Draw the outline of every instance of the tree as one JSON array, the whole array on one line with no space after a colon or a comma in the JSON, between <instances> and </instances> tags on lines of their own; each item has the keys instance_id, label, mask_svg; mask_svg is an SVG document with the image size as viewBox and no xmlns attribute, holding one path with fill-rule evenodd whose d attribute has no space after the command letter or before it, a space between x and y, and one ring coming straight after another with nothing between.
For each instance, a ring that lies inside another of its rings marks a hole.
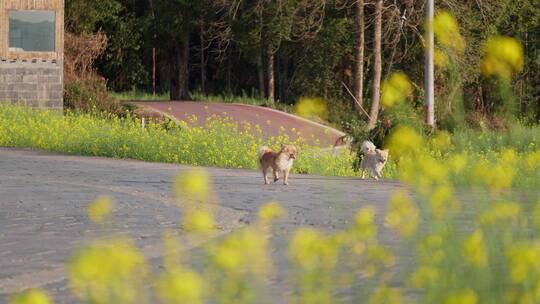
<instances>
[{"instance_id":1,"label":"tree","mask_svg":"<svg viewBox=\"0 0 540 304\"><path fill-rule=\"evenodd\" d=\"M383 0L377 0L375 4L375 17L374 30L373 63L373 68L372 91L371 99L370 116L368 123L368 129L371 130L375 127L377 122L379 109L380 99L380 87L382 70L381 47L381 39L382 17L382 8Z\"/></svg>"},{"instance_id":2,"label":"tree","mask_svg":"<svg viewBox=\"0 0 540 304\"><path fill-rule=\"evenodd\" d=\"M354 105L356 110L359 115L363 114L362 104L363 102L363 87L364 59L364 35L365 31L364 8L364 0L357 0L355 7L356 29L357 32L356 39L355 56L353 82L354 80L353 94L355 101Z\"/></svg>"}]
</instances>

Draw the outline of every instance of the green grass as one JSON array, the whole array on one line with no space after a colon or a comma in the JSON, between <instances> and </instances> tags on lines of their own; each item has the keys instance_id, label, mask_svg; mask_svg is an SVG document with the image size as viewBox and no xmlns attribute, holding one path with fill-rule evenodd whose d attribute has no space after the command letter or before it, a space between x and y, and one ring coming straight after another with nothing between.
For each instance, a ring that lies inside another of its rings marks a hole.
<instances>
[{"instance_id":1,"label":"green grass","mask_svg":"<svg viewBox=\"0 0 540 304\"><path fill-rule=\"evenodd\" d=\"M131 91L121 92L110 92L111 95L116 98L120 100L133 101L151 101L158 100L162 101L166 100L170 100L170 94L168 93L162 93L154 95L150 93L134 90Z\"/></svg>"}]
</instances>

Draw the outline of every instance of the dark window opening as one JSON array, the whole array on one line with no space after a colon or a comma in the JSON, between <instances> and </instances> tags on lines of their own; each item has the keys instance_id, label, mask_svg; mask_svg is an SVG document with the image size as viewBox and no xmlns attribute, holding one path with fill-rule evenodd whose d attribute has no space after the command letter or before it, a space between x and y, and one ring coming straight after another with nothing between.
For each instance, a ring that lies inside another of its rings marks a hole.
<instances>
[{"instance_id":1,"label":"dark window opening","mask_svg":"<svg viewBox=\"0 0 540 304\"><path fill-rule=\"evenodd\" d=\"M30 52L55 52L55 11L13 10L9 12L9 51Z\"/></svg>"}]
</instances>

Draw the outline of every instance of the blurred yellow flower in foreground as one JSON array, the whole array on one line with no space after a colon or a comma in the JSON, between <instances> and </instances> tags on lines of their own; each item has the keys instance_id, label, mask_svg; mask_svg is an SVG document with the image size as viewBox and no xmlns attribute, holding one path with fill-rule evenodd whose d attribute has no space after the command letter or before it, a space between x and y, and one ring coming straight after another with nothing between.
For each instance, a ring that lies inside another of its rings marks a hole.
<instances>
[{"instance_id":1,"label":"blurred yellow flower in foreground","mask_svg":"<svg viewBox=\"0 0 540 304\"><path fill-rule=\"evenodd\" d=\"M170 270L163 274L157 279L156 286L156 292L158 297L162 303L193 304L203 303L203 299L204 283L202 278L195 272L185 269L178 268L176 269Z\"/></svg>"},{"instance_id":2,"label":"blurred yellow flower in foreground","mask_svg":"<svg viewBox=\"0 0 540 304\"><path fill-rule=\"evenodd\" d=\"M211 188L209 175L205 170L201 169L190 169L177 177L175 181L175 189L177 194L179 198L185 197L189 199L200 200L204 200L208 197Z\"/></svg>"},{"instance_id":3,"label":"blurred yellow flower in foreground","mask_svg":"<svg viewBox=\"0 0 540 304\"><path fill-rule=\"evenodd\" d=\"M452 147L452 139L448 132L444 131L437 131L435 136L431 139L430 143L432 148L436 151L446 151Z\"/></svg>"},{"instance_id":4,"label":"blurred yellow flower in foreground","mask_svg":"<svg viewBox=\"0 0 540 304\"><path fill-rule=\"evenodd\" d=\"M196 210L191 210L184 215L183 220L183 228L187 231L195 231L202 232L212 230L216 228L216 226L213 215L208 211L204 210L200 210L194 209Z\"/></svg>"},{"instance_id":5,"label":"blurred yellow flower in foreground","mask_svg":"<svg viewBox=\"0 0 540 304\"><path fill-rule=\"evenodd\" d=\"M439 277L439 273L438 268L431 266L424 265L419 267L412 275L410 279L410 282L413 287L418 288L426 287L436 283Z\"/></svg>"},{"instance_id":6,"label":"blurred yellow flower in foreground","mask_svg":"<svg viewBox=\"0 0 540 304\"><path fill-rule=\"evenodd\" d=\"M538 232L539 230L540 232L540 198L539 198L535 205L534 209L533 210L532 218L534 226Z\"/></svg>"},{"instance_id":7,"label":"blurred yellow flower in foreground","mask_svg":"<svg viewBox=\"0 0 540 304\"><path fill-rule=\"evenodd\" d=\"M473 266L481 268L487 266L487 253L483 237L483 234L481 230L477 230L464 241L464 251L465 259Z\"/></svg>"},{"instance_id":8,"label":"blurred yellow flower in foreground","mask_svg":"<svg viewBox=\"0 0 540 304\"><path fill-rule=\"evenodd\" d=\"M407 303L403 299L399 289L395 288L391 288L386 286L384 286L377 289L373 295L372 294L368 301L368 304L382 304L380 303L389 304L400 304Z\"/></svg>"},{"instance_id":9,"label":"blurred yellow flower in foreground","mask_svg":"<svg viewBox=\"0 0 540 304\"><path fill-rule=\"evenodd\" d=\"M522 243L515 244L507 250L507 257L511 280L515 283L522 283L528 280L531 276L535 275L540 266L538 261L539 259L539 250L538 246L530 246L532 244Z\"/></svg>"},{"instance_id":10,"label":"blurred yellow flower in foreground","mask_svg":"<svg viewBox=\"0 0 540 304\"><path fill-rule=\"evenodd\" d=\"M399 235L403 237L408 237L415 233L418 223L419 213L415 205L409 198L405 192L401 191L395 191L390 198L389 210L386 215L385 220L386 226L396 229Z\"/></svg>"},{"instance_id":11,"label":"blurred yellow flower in foreground","mask_svg":"<svg viewBox=\"0 0 540 304\"><path fill-rule=\"evenodd\" d=\"M395 129L392 133L389 138L389 143L388 147L392 155L398 158L406 156L413 156L422 149L423 145L423 140L422 136L417 133L409 127L404 126L400 126Z\"/></svg>"},{"instance_id":12,"label":"blurred yellow flower in foreground","mask_svg":"<svg viewBox=\"0 0 540 304\"><path fill-rule=\"evenodd\" d=\"M484 55L481 64L481 68L484 75L489 76L497 76L504 79L509 80L514 72L522 71L524 62L523 55L523 46L515 39L510 37L500 36L493 36L488 39L484 46Z\"/></svg>"},{"instance_id":13,"label":"blurred yellow flower in foreground","mask_svg":"<svg viewBox=\"0 0 540 304\"><path fill-rule=\"evenodd\" d=\"M324 119L326 119L328 115L327 110L326 103L323 99L319 98L300 98L294 107L294 111L297 115L309 118L318 117Z\"/></svg>"},{"instance_id":14,"label":"blurred yellow flower in foreground","mask_svg":"<svg viewBox=\"0 0 540 304\"><path fill-rule=\"evenodd\" d=\"M436 38L439 43L446 48L450 48L454 49L458 52L463 52L465 48L465 43L459 31L459 27L457 22L453 15L449 12L445 10L439 10L435 16L433 20L433 31Z\"/></svg>"},{"instance_id":15,"label":"blurred yellow flower in foreground","mask_svg":"<svg viewBox=\"0 0 540 304\"><path fill-rule=\"evenodd\" d=\"M147 270L144 256L138 250L134 245L131 240L122 238L100 241L96 241L78 250L68 263L68 268L70 286L74 294L81 299L87 302L94 303L136 303L141 297L141 292L143 292L142 283Z\"/></svg>"},{"instance_id":16,"label":"blurred yellow flower in foreground","mask_svg":"<svg viewBox=\"0 0 540 304\"><path fill-rule=\"evenodd\" d=\"M438 67L445 67L448 63L448 57L445 52L437 48L437 49L434 50L434 64Z\"/></svg>"},{"instance_id":17,"label":"blurred yellow flower in foreground","mask_svg":"<svg viewBox=\"0 0 540 304\"><path fill-rule=\"evenodd\" d=\"M268 255L267 237L259 230L252 227L247 227L236 232L230 235L222 242L211 248L214 262L221 268L225 270L230 275L234 275L251 272L253 274L261 277L266 275L271 266L271 261Z\"/></svg>"},{"instance_id":18,"label":"blurred yellow flower in foreground","mask_svg":"<svg viewBox=\"0 0 540 304\"><path fill-rule=\"evenodd\" d=\"M433 190L431 194L429 199L429 203L433 213L437 219L443 218L443 217L452 212L458 211L460 207L459 201L456 200L453 194L453 191L451 187L447 185L440 185Z\"/></svg>"},{"instance_id":19,"label":"blurred yellow flower in foreground","mask_svg":"<svg viewBox=\"0 0 540 304\"><path fill-rule=\"evenodd\" d=\"M352 227L352 231L356 234L354 235L364 240L368 240L372 239L376 236L377 232L377 227L374 222L375 214L375 208L371 205L367 205L358 210L354 218L354 223Z\"/></svg>"},{"instance_id":20,"label":"blurred yellow flower in foreground","mask_svg":"<svg viewBox=\"0 0 540 304\"><path fill-rule=\"evenodd\" d=\"M412 94L412 86L410 81L406 74L402 72L395 72L386 79L385 80L382 85L382 94L381 101L383 106L388 108L391 107L396 103L401 102L408 96Z\"/></svg>"},{"instance_id":21,"label":"blurred yellow flower in foreground","mask_svg":"<svg viewBox=\"0 0 540 304\"><path fill-rule=\"evenodd\" d=\"M378 244L374 244L366 248L365 255L365 265L363 271L363 275L367 277L372 277L376 275L381 268L387 268L395 265L395 258L391 251L384 247Z\"/></svg>"},{"instance_id":22,"label":"blurred yellow flower in foreground","mask_svg":"<svg viewBox=\"0 0 540 304\"><path fill-rule=\"evenodd\" d=\"M285 217L287 212L286 211L278 202L274 201L271 201L261 206L258 212L258 216L261 221L266 222L270 222L275 219Z\"/></svg>"},{"instance_id":23,"label":"blurred yellow flower in foreground","mask_svg":"<svg viewBox=\"0 0 540 304\"><path fill-rule=\"evenodd\" d=\"M293 261L299 265L304 269L310 271L318 269L332 269L337 261L338 246L332 239L327 237L320 232L312 228L304 227L296 231L290 243L289 253Z\"/></svg>"},{"instance_id":24,"label":"blurred yellow flower in foreground","mask_svg":"<svg viewBox=\"0 0 540 304\"><path fill-rule=\"evenodd\" d=\"M495 202L490 209L479 216L479 222L484 225L498 225L502 221L515 219L519 214L521 210L521 205L517 203L513 202Z\"/></svg>"},{"instance_id":25,"label":"blurred yellow flower in foreground","mask_svg":"<svg viewBox=\"0 0 540 304\"><path fill-rule=\"evenodd\" d=\"M30 289L11 295L8 301L8 304L52 304L52 302L44 291L40 289L34 288L35 289Z\"/></svg>"},{"instance_id":26,"label":"blurred yellow flower in foreground","mask_svg":"<svg viewBox=\"0 0 540 304\"><path fill-rule=\"evenodd\" d=\"M458 292L455 292L446 297L446 299L441 303L446 304L474 304L478 303L478 297L474 291L470 289L466 289Z\"/></svg>"},{"instance_id":27,"label":"blurred yellow flower in foreground","mask_svg":"<svg viewBox=\"0 0 540 304\"><path fill-rule=\"evenodd\" d=\"M92 221L97 223L101 223L107 215L109 215L113 208L114 204L111 198L107 196L100 196L88 205L87 212L89 217Z\"/></svg>"}]
</instances>

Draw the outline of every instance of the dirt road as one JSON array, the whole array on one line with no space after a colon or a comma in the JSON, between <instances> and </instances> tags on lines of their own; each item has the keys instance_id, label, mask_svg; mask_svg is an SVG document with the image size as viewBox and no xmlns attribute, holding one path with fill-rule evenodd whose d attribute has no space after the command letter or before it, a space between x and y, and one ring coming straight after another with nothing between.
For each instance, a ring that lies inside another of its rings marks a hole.
<instances>
[{"instance_id":1,"label":"dirt road","mask_svg":"<svg viewBox=\"0 0 540 304\"><path fill-rule=\"evenodd\" d=\"M70 155L31 150L0 148L0 303L4 303L8 294L29 287L42 286L54 299L55 303L77 303L68 290L64 264L74 249L84 242L100 235L103 231L91 223L86 214L86 207L97 195L104 194L113 197L117 202L113 218L114 226L107 228L107 233L123 233L133 238L155 267L160 264L161 251L160 246L162 233L169 229L177 230L180 213L176 207L170 184L175 176L191 167L190 166ZM289 187L279 184L264 185L259 171L240 169L206 168L213 179L213 187L220 199L220 204L217 208L217 220L220 233L225 234L254 220L259 206L271 200L280 201L288 211L289 218L276 224L275 252L278 277L271 287L281 293L288 285L278 278L287 276L286 241L294 230L301 226L311 226L328 231L344 228L350 221L356 210L366 204L374 204L378 210L377 223L381 223L386 201L392 190L401 186L395 181L378 181L306 175L291 175ZM382 235L383 239L390 244L394 241L392 237Z\"/></svg>"}]
</instances>

